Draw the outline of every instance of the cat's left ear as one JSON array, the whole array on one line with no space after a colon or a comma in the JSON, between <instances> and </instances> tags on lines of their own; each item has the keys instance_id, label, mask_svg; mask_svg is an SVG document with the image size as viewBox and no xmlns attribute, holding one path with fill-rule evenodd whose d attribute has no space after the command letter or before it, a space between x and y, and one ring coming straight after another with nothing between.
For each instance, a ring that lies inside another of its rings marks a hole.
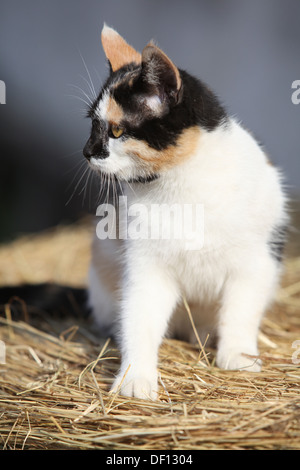
<instances>
[{"instance_id":1,"label":"cat's left ear","mask_svg":"<svg viewBox=\"0 0 300 470\"><path fill-rule=\"evenodd\" d=\"M130 63L135 63L139 65L141 62L141 54L138 52L131 46L112 28L104 24L101 35L102 45L107 58L110 64L112 71L114 72L117 70Z\"/></svg>"},{"instance_id":2,"label":"cat's left ear","mask_svg":"<svg viewBox=\"0 0 300 470\"><path fill-rule=\"evenodd\" d=\"M175 104L180 101L182 93L182 80L178 69L164 52L151 41L142 51L142 75L144 83L156 91L160 97L167 96Z\"/></svg>"}]
</instances>

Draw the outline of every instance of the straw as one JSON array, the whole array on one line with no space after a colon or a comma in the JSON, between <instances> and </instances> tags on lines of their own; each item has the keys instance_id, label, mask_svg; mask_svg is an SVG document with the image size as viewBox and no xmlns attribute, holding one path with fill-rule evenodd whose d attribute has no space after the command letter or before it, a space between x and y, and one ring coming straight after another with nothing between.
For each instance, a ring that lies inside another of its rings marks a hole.
<instances>
[{"instance_id":1,"label":"straw","mask_svg":"<svg viewBox=\"0 0 300 470\"><path fill-rule=\"evenodd\" d=\"M285 271L276 301L263 320L259 340L259 348L263 366L261 373L225 371L216 367L214 361L216 351L198 342L194 345L173 339L164 339L159 352L159 396L157 401L143 401L133 398L126 398L117 393L111 394L110 390L120 366L119 351L111 339L98 337L87 320L71 311L63 318L32 316L27 305L28 317L15 321L10 303L5 305L0 320L0 338L6 345L6 364L0 364L0 448L5 449L115 449L135 450L260 449L264 450L285 449L300 449L300 352L296 342L300 339L300 257L294 255L286 260ZM48 281L77 286L85 286L90 254L91 227L85 223L58 228L39 235L22 237L10 244L0 247L0 280L2 285ZM204 360L199 360L199 349ZM192 320L187 313L187 322Z\"/></svg>"}]
</instances>

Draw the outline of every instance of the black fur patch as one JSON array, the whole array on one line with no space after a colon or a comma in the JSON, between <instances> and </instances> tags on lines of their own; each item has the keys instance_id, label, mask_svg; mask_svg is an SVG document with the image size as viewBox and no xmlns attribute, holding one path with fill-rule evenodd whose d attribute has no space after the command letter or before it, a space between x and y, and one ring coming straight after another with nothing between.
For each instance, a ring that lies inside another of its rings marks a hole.
<instances>
[{"instance_id":1,"label":"black fur patch","mask_svg":"<svg viewBox=\"0 0 300 470\"><path fill-rule=\"evenodd\" d=\"M95 118L95 110L105 91L109 89L117 102L121 105L128 118L123 124L126 130L124 136L133 137L147 142L149 146L157 150L162 150L171 145L176 145L177 139L184 130L190 127L198 126L208 131L212 131L227 121L227 113L213 92L201 81L184 71L179 69L182 84L179 102L170 102L167 110L162 117L147 116L146 109L133 97L145 92L145 86L141 72L141 66L130 64L109 75L97 99L91 107L88 113L88 117Z\"/></svg>"},{"instance_id":2,"label":"black fur patch","mask_svg":"<svg viewBox=\"0 0 300 470\"><path fill-rule=\"evenodd\" d=\"M151 174L151 175L144 177L141 176L134 179L131 179L127 182L132 183L140 183L144 184L149 183L158 179L159 177L159 175L155 174Z\"/></svg>"},{"instance_id":3,"label":"black fur patch","mask_svg":"<svg viewBox=\"0 0 300 470\"><path fill-rule=\"evenodd\" d=\"M175 145L177 139L184 130L190 127L198 126L210 132L220 125L226 122L227 118L226 112L214 94L200 81L184 71L180 70L180 74L182 81L181 99L179 103L171 104L168 112L164 116L155 118L146 119L139 125L135 124L134 119L124 123L125 128L128 135L137 139L146 141L151 147L157 150L162 150L171 145ZM143 112L130 97L141 92L142 86L138 78L130 89L126 83L121 83L114 91L114 98L130 116L137 115L137 123L140 123L140 117Z\"/></svg>"}]
</instances>

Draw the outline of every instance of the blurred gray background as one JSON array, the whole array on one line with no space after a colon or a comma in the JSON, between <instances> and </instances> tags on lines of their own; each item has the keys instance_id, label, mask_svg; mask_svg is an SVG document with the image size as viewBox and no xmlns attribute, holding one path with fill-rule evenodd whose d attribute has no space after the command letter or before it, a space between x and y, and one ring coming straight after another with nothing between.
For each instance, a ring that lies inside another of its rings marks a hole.
<instances>
[{"instance_id":1,"label":"blurred gray background","mask_svg":"<svg viewBox=\"0 0 300 470\"><path fill-rule=\"evenodd\" d=\"M104 22L118 30L139 51L153 38L178 66L197 75L215 90L231 114L237 115L265 147L274 163L280 166L285 173L288 190L296 196L300 191L299 127L300 121L300 106L292 103L292 82L300 78L300 0L103 0L0 0L0 79L6 82L6 105L0 105L0 241L8 240L22 233L37 231L62 222L70 222L89 212L95 213L95 198L89 180L86 191L82 149L88 137L90 123L84 116L86 105L80 100L86 98L80 89L89 94L87 66L97 92L109 72L99 39Z\"/></svg>"}]
</instances>

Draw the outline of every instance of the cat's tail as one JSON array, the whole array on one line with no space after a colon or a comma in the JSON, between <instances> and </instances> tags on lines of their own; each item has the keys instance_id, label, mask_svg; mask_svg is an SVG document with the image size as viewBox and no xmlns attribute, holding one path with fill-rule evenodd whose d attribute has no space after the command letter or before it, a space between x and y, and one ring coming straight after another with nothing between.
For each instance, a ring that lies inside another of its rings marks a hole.
<instances>
[{"instance_id":1,"label":"cat's tail","mask_svg":"<svg viewBox=\"0 0 300 470\"><path fill-rule=\"evenodd\" d=\"M87 290L83 288L78 288L51 283L43 283L39 284L26 284L18 286L14 286L0 287L0 316L7 316L8 311L14 321L21 319L28 321L32 317L50 316L61 317L71 316L80 319L86 319L89 314L89 310L87 306Z\"/></svg>"}]
</instances>

